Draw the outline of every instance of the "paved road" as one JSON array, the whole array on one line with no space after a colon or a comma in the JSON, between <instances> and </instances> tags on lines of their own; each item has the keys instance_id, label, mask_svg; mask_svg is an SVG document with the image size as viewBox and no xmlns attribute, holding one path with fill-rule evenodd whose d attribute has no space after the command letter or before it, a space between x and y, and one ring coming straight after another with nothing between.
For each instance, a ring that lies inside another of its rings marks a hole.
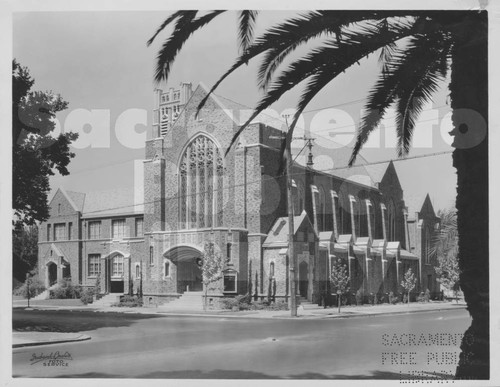
<instances>
[{"instance_id":1,"label":"paved road","mask_svg":"<svg viewBox=\"0 0 500 387\"><path fill-rule=\"evenodd\" d=\"M74 324L75 328L93 337L90 341L13 349L13 377L146 378L183 378L266 379L279 378L312 379L340 379L344 378L369 379L391 379L427 377L445 378L455 371L459 350L459 336L471 324L467 311L459 310L386 316L359 317L346 319L300 320L286 320L179 317L162 317L86 312L63 312L56 314L61 326ZM47 311L16 311L14 317L15 321L24 321L25 329L29 329L30 319L49 321L54 312ZM44 360L31 365L33 356L57 354L70 354L71 360L63 359L62 366L44 366Z\"/></svg>"}]
</instances>

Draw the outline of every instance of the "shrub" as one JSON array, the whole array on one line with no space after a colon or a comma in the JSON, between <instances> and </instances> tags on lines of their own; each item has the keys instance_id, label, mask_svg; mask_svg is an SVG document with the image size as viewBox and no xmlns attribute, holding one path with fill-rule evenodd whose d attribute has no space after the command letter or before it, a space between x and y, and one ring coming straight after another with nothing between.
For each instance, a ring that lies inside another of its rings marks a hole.
<instances>
[{"instance_id":1,"label":"shrub","mask_svg":"<svg viewBox=\"0 0 500 387\"><path fill-rule=\"evenodd\" d=\"M93 298L95 293L95 289L93 288L85 288L81 293L80 300L86 305L93 302Z\"/></svg>"},{"instance_id":2,"label":"shrub","mask_svg":"<svg viewBox=\"0 0 500 387\"><path fill-rule=\"evenodd\" d=\"M430 298L430 293L429 289L426 289L424 296L424 302L429 302Z\"/></svg>"},{"instance_id":3,"label":"shrub","mask_svg":"<svg viewBox=\"0 0 500 387\"><path fill-rule=\"evenodd\" d=\"M239 303L243 303L250 304L252 302L252 298L250 294L245 294L247 295L240 295L235 298Z\"/></svg>"},{"instance_id":4,"label":"shrub","mask_svg":"<svg viewBox=\"0 0 500 387\"><path fill-rule=\"evenodd\" d=\"M263 309L276 311L283 310L288 310L288 306L287 302L281 301L276 302L272 303L266 307Z\"/></svg>"},{"instance_id":5,"label":"shrub","mask_svg":"<svg viewBox=\"0 0 500 387\"><path fill-rule=\"evenodd\" d=\"M225 298L221 299L220 304L221 309L227 309L231 310L233 307L238 306L239 302L233 297L229 298Z\"/></svg>"},{"instance_id":6,"label":"shrub","mask_svg":"<svg viewBox=\"0 0 500 387\"><path fill-rule=\"evenodd\" d=\"M143 303L143 301L141 297L126 295L122 297L121 297L119 302L117 303L112 304L111 306L116 307L142 307Z\"/></svg>"},{"instance_id":7,"label":"shrub","mask_svg":"<svg viewBox=\"0 0 500 387\"><path fill-rule=\"evenodd\" d=\"M424 302L425 299L424 292L420 292L419 296L417 297L417 301L420 302Z\"/></svg>"},{"instance_id":8,"label":"shrub","mask_svg":"<svg viewBox=\"0 0 500 387\"><path fill-rule=\"evenodd\" d=\"M393 292L391 291L389 294L389 303L392 304L396 304L398 301L398 296L395 296Z\"/></svg>"},{"instance_id":9,"label":"shrub","mask_svg":"<svg viewBox=\"0 0 500 387\"><path fill-rule=\"evenodd\" d=\"M355 299L356 297L356 305L362 305L363 299L363 294L361 288L356 292Z\"/></svg>"},{"instance_id":10,"label":"shrub","mask_svg":"<svg viewBox=\"0 0 500 387\"><path fill-rule=\"evenodd\" d=\"M45 286L42 280L39 277L35 276L29 279L29 292L30 298L36 297L39 294L46 290ZM28 298L28 287L26 282L21 285L21 286L14 290L13 294L19 296L26 298Z\"/></svg>"},{"instance_id":11,"label":"shrub","mask_svg":"<svg viewBox=\"0 0 500 387\"><path fill-rule=\"evenodd\" d=\"M403 295L403 303L407 303L408 301L408 297L406 293Z\"/></svg>"},{"instance_id":12,"label":"shrub","mask_svg":"<svg viewBox=\"0 0 500 387\"><path fill-rule=\"evenodd\" d=\"M56 287L50 291L50 299L76 299L81 297L82 289L80 286L74 286L71 282L71 278L66 278L59 281Z\"/></svg>"}]
</instances>

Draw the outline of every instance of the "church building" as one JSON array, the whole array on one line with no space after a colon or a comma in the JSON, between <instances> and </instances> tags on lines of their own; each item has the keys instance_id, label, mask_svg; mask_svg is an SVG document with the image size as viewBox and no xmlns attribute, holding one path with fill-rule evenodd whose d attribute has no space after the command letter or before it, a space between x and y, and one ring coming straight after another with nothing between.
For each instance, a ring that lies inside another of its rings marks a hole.
<instances>
[{"instance_id":1,"label":"church building","mask_svg":"<svg viewBox=\"0 0 500 387\"><path fill-rule=\"evenodd\" d=\"M197 116L196 108L208 92L202 84L193 89L191 83L182 83L178 89L155 90L154 118L145 149L142 181L135 183L141 189L82 193L58 189L50 202L50 220L41 224L39 236L39 273L49 288L63 278L71 278L72 283L87 287L99 285L102 294L143 294L145 305L157 305L169 302L190 293L203 291L202 270L205 243L213 243L222 256L224 267L220 281L209 289L210 301L214 306L222 298L250 293L255 299L271 295L277 300L289 300L290 290L286 178L281 171L280 149L286 127L281 120L261 114L241 134L233 147L228 148L234 134L251 113L249 109L221 96L211 95ZM356 166L347 169L351 148L341 146L327 154L333 161L334 169L325 172L314 163L314 149L304 144L305 163L293 162L292 185L297 291L303 299L318 304L322 294L334 294L329 274L333 263L339 259L346 264L350 278L350 295L357 294L367 299L374 295L381 299L390 292L401 294L401 280L410 267L419 279L415 294L428 289L437 293L436 276L428 253L430 240L439 223L428 197L410 213L393 162L365 165L361 156Z\"/></svg>"}]
</instances>

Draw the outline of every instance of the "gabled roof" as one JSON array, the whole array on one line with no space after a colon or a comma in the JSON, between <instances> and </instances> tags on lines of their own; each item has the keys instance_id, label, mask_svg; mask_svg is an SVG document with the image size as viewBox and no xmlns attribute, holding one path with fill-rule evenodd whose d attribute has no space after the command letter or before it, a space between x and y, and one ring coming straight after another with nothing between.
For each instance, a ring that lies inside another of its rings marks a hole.
<instances>
[{"instance_id":1,"label":"gabled roof","mask_svg":"<svg viewBox=\"0 0 500 387\"><path fill-rule=\"evenodd\" d=\"M83 193L72 191L66 191L67 195L72 200L74 204L78 209L78 211L82 212L83 210L85 199L85 194Z\"/></svg>"},{"instance_id":2,"label":"gabled roof","mask_svg":"<svg viewBox=\"0 0 500 387\"><path fill-rule=\"evenodd\" d=\"M134 188L122 188L112 190L88 192L85 196L85 203L82 216L85 217L90 217L109 216L123 214L138 214L143 213L143 200L136 200Z\"/></svg>"},{"instance_id":3,"label":"gabled roof","mask_svg":"<svg viewBox=\"0 0 500 387\"><path fill-rule=\"evenodd\" d=\"M54 253L59 257L64 257L64 255L60 249L53 243L51 243L51 248Z\"/></svg>"},{"instance_id":4,"label":"gabled roof","mask_svg":"<svg viewBox=\"0 0 500 387\"><path fill-rule=\"evenodd\" d=\"M118 215L125 214L142 214L144 211L143 195L139 196L137 194L143 191L137 191L133 188L123 188L110 190L94 191L86 193L71 191L65 191L62 187L57 190L62 192L76 211L80 211L83 217L97 217Z\"/></svg>"},{"instance_id":5,"label":"gabled roof","mask_svg":"<svg viewBox=\"0 0 500 387\"><path fill-rule=\"evenodd\" d=\"M276 220L268 234L267 238L264 242L263 247L281 247L287 243L288 243L288 217L281 217ZM314 229L305 211L304 211L298 216L294 216L294 235L295 235L304 222L308 222L311 229L315 234Z\"/></svg>"},{"instance_id":6,"label":"gabled roof","mask_svg":"<svg viewBox=\"0 0 500 387\"><path fill-rule=\"evenodd\" d=\"M347 180L373 188L378 188L378 185L382 180L390 163L387 162L378 164L368 165L362 165L367 164L366 160L358 156L355 166L347 167L351 155L352 149L345 147L332 151L332 156L334 165L332 170L326 172L328 173ZM314 164L314 168L321 170L321 165Z\"/></svg>"},{"instance_id":7,"label":"gabled roof","mask_svg":"<svg viewBox=\"0 0 500 387\"><path fill-rule=\"evenodd\" d=\"M49 204L50 205L56 196L57 194L57 192L62 192L61 193L72 207L75 211L81 211L77 205L74 201L72 197L68 194L63 187L59 187L50 201Z\"/></svg>"}]
</instances>

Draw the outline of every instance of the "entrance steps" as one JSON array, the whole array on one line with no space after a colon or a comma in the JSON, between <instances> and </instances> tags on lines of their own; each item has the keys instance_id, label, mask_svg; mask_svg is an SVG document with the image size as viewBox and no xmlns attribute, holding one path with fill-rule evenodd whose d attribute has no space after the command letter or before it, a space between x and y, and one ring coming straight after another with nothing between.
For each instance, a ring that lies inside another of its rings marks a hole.
<instances>
[{"instance_id":1,"label":"entrance steps","mask_svg":"<svg viewBox=\"0 0 500 387\"><path fill-rule=\"evenodd\" d=\"M301 301L300 302L299 306L302 306L304 310L317 308L318 305L313 303L309 301L304 297L301 296L297 298Z\"/></svg>"},{"instance_id":2,"label":"entrance steps","mask_svg":"<svg viewBox=\"0 0 500 387\"><path fill-rule=\"evenodd\" d=\"M103 297L96 301L92 303L93 308L94 307L108 307L115 303L119 302L120 300L120 296L124 295L121 293L110 293L103 296Z\"/></svg>"},{"instance_id":3,"label":"entrance steps","mask_svg":"<svg viewBox=\"0 0 500 387\"><path fill-rule=\"evenodd\" d=\"M50 294L49 290L46 290L44 291L36 296L36 297L30 299L34 301L43 300L49 299Z\"/></svg>"},{"instance_id":4,"label":"entrance steps","mask_svg":"<svg viewBox=\"0 0 500 387\"><path fill-rule=\"evenodd\" d=\"M203 310L203 297L204 293L201 291L199 292L186 292L179 298L175 300L162 305L159 308L166 311L199 311Z\"/></svg>"},{"instance_id":5,"label":"entrance steps","mask_svg":"<svg viewBox=\"0 0 500 387\"><path fill-rule=\"evenodd\" d=\"M41 300L46 300L50 298L50 290L51 290L55 289L58 285L57 283L51 286L47 289L33 298L30 299L36 301Z\"/></svg>"}]
</instances>

